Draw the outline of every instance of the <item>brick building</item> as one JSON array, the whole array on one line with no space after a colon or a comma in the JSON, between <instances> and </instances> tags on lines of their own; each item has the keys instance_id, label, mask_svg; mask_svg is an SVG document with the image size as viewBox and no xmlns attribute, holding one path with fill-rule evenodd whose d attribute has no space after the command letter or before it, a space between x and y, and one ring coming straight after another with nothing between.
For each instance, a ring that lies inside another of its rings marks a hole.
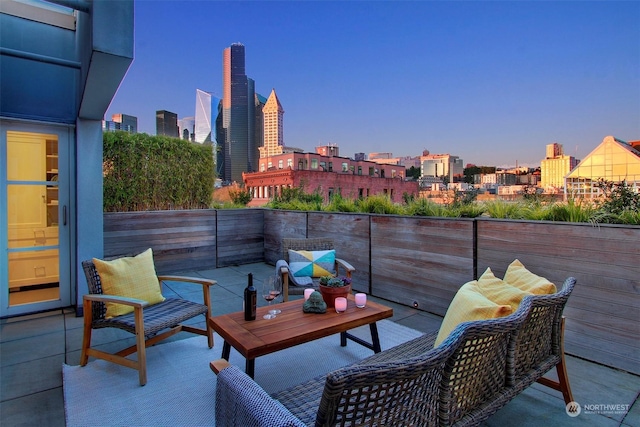
<instances>
[{"instance_id":1,"label":"brick building","mask_svg":"<svg viewBox=\"0 0 640 427\"><path fill-rule=\"evenodd\" d=\"M293 188L302 187L308 192L318 191L327 201L333 194L339 194L346 199L362 198L372 195L387 194L393 202L402 202L404 193L418 195L418 183L405 181L406 171L405 166L379 164L370 161L358 160L332 155L323 155L319 153L337 153L337 146L317 147L315 153L307 153L295 152L260 158L259 172L243 173L243 182L254 198L267 200L280 192L282 188Z\"/></svg>"}]
</instances>

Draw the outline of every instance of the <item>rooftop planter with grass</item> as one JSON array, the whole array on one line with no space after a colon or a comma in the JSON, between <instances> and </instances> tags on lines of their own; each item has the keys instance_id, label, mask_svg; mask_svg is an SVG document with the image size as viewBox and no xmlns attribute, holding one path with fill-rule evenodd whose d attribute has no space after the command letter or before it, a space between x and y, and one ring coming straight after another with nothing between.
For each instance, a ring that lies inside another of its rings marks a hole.
<instances>
[{"instance_id":1,"label":"rooftop planter with grass","mask_svg":"<svg viewBox=\"0 0 640 427\"><path fill-rule=\"evenodd\" d=\"M335 194L328 203L324 203L322 197L317 193L307 193L301 188L286 188L268 203L267 207L274 209L309 211L367 213L456 218L468 218L485 217L507 219L597 223L627 224L640 225L640 193L634 192L632 187L623 182L619 184L602 181L598 184L603 190L603 197L594 200L576 199L571 198L566 202L548 201L540 197L524 197L518 201L508 201L498 200L482 202L475 201L475 193L471 191L454 194L447 204L439 204L424 198L405 197L405 204L394 203L385 195L376 195L361 199L347 199Z\"/></svg>"}]
</instances>

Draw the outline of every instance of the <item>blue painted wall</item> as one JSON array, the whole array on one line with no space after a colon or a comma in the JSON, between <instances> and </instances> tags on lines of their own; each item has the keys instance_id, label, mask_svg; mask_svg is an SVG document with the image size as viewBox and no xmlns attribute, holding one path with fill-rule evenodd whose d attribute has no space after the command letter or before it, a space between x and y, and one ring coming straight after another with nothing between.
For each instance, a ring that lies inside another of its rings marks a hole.
<instances>
[{"instance_id":1,"label":"blue painted wall","mask_svg":"<svg viewBox=\"0 0 640 427\"><path fill-rule=\"evenodd\" d=\"M64 4L73 5L76 10L76 29L68 29L11 15L3 4L0 15L0 126L3 119L16 119L39 124L68 124L74 126L72 139L71 192L70 212L72 245L71 253L60 255L68 259L71 269L71 285L76 291L75 304L81 304L82 295L86 293L86 284L80 263L84 259L102 256L103 251L102 192L102 119L133 59L134 43L134 0L65 0ZM0 257L3 269L7 268L6 257Z\"/></svg>"}]
</instances>

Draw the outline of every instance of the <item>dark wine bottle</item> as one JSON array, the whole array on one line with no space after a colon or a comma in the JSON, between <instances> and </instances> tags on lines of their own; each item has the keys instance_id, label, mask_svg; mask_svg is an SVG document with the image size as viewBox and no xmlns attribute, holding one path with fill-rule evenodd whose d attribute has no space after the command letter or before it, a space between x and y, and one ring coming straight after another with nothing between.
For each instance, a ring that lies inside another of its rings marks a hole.
<instances>
[{"instance_id":1,"label":"dark wine bottle","mask_svg":"<svg viewBox=\"0 0 640 427\"><path fill-rule=\"evenodd\" d=\"M244 319L247 321L256 319L257 292L255 287L253 285L253 276L250 272L248 275L248 284L244 291Z\"/></svg>"}]
</instances>

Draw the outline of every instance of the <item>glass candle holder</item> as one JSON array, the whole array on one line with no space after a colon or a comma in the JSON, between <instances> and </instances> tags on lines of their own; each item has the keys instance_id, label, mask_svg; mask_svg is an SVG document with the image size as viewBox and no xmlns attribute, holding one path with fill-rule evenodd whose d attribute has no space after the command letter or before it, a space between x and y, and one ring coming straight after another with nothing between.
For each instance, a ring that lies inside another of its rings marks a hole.
<instances>
[{"instance_id":1,"label":"glass candle holder","mask_svg":"<svg viewBox=\"0 0 640 427\"><path fill-rule=\"evenodd\" d=\"M314 290L313 288L308 288L304 290L304 297L305 301L308 300L312 292L313 294Z\"/></svg>"},{"instance_id":2,"label":"glass candle holder","mask_svg":"<svg viewBox=\"0 0 640 427\"><path fill-rule=\"evenodd\" d=\"M335 299L335 308L337 313L341 313L345 311L346 311L347 305L347 299L343 297L339 297Z\"/></svg>"},{"instance_id":3,"label":"glass candle holder","mask_svg":"<svg viewBox=\"0 0 640 427\"><path fill-rule=\"evenodd\" d=\"M355 296L355 303L358 308L364 308L366 305L367 295L364 293L356 293Z\"/></svg>"}]
</instances>

